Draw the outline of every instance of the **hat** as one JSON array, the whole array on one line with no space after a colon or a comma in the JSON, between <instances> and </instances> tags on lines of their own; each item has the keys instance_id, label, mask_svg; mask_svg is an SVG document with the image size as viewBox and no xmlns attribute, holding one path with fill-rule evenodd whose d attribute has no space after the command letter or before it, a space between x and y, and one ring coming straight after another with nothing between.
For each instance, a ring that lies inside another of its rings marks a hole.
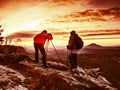
<instances>
[{"instance_id":1,"label":"hat","mask_svg":"<svg viewBox=\"0 0 120 90\"><path fill-rule=\"evenodd\" d=\"M47 30L44 30L40 33L47 33Z\"/></svg>"},{"instance_id":2,"label":"hat","mask_svg":"<svg viewBox=\"0 0 120 90\"><path fill-rule=\"evenodd\" d=\"M46 32L47 34L47 30L43 30L42 32Z\"/></svg>"},{"instance_id":3,"label":"hat","mask_svg":"<svg viewBox=\"0 0 120 90\"><path fill-rule=\"evenodd\" d=\"M70 33L72 35L76 33L73 29Z\"/></svg>"}]
</instances>

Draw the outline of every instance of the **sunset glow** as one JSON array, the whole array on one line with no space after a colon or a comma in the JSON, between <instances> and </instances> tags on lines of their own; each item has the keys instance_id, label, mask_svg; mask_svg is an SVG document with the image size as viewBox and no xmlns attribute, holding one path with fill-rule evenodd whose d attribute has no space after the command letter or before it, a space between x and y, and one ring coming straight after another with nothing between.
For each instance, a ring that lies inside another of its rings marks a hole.
<instances>
[{"instance_id":1,"label":"sunset glow","mask_svg":"<svg viewBox=\"0 0 120 90\"><path fill-rule=\"evenodd\" d=\"M32 46L33 42L33 36L45 29L49 31L48 32L53 34L53 41L56 47L57 46L66 46L68 42L69 34L70 30L76 30L76 31L83 39L85 43L85 45L87 45L91 43L95 43L106 46L113 46L111 45L119 46L120 44L119 39L120 41L120 9L119 4L120 6L120 1L118 0L110 0L109 2L109 6L107 0L102 0L101 2L98 0L0 0L0 23L5 31L1 32L3 37L11 36L14 38L12 44L16 44L16 41L18 38L21 39L21 42L17 42L17 45L30 46ZM104 6L103 8L103 4L104 2Z\"/></svg>"}]
</instances>

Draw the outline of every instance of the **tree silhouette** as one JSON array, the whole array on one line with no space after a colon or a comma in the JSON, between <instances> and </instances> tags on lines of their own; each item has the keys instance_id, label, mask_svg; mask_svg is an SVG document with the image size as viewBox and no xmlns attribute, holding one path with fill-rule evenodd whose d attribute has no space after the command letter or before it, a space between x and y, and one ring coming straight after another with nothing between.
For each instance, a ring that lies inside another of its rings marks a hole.
<instances>
[{"instance_id":1,"label":"tree silhouette","mask_svg":"<svg viewBox=\"0 0 120 90\"><path fill-rule=\"evenodd\" d=\"M0 42L2 45L4 40L2 39L5 38L1 36L1 35L4 30L2 29L2 25L0 25Z\"/></svg>"}]
</instances>

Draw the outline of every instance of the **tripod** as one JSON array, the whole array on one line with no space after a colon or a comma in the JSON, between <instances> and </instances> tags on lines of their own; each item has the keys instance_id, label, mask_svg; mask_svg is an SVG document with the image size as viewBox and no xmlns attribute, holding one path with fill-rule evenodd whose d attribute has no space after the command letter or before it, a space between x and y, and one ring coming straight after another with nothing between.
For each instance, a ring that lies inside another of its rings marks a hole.
<instances>
[{"instance_id":1,"label":"tripod","mask_svg":"<svg viewBox=\"0 0 120 90\"><path fill-rule=\"evenodd\" d=\"M48 49L49 41L50 41L54 49L59 60L62 60L59 55L52 41L50 40L48 40L46 44L46 58L47 56ZM68 53L69 55L69 50L67 48L67 59L66 63L68 67L70 66L69 63L69 57Z\"/></svg>"},{"instance_id":2,"label":"tripod","mask_svg":"<svg viewBox=\"0 0 120 90\"><path fill-rule=\"evenodd\" d=\"M52 41L51 40L47 40L46 47L45 45L46 51L46 57L47 55L49 42L50 41L55 51L58 58L58 59L62 60L59 55Z\"/></svg>"}]
</instances>

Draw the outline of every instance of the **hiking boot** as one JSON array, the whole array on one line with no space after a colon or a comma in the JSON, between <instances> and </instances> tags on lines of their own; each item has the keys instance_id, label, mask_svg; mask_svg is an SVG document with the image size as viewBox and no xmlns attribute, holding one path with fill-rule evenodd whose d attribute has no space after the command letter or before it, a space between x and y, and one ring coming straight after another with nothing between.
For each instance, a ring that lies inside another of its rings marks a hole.
<instances>
[{"instance_id":1,"label":"hiking boot","mask_svg":"<svg viewBox=\"0 0 120 90\"><path fill-rule=\"evenodd\" d=\"M37 64L39 64L39 61L33 61Z\"/></svg>"},{"instance_id":2,"label":"hiking boot","mask_svg":"<svg viewBox=\"0 0 120 90\"><path fill-rule=\"evenodd\" d=\"M48 66L41 66L44 68L48 68Z\"/></svg>"}]
</instances>

